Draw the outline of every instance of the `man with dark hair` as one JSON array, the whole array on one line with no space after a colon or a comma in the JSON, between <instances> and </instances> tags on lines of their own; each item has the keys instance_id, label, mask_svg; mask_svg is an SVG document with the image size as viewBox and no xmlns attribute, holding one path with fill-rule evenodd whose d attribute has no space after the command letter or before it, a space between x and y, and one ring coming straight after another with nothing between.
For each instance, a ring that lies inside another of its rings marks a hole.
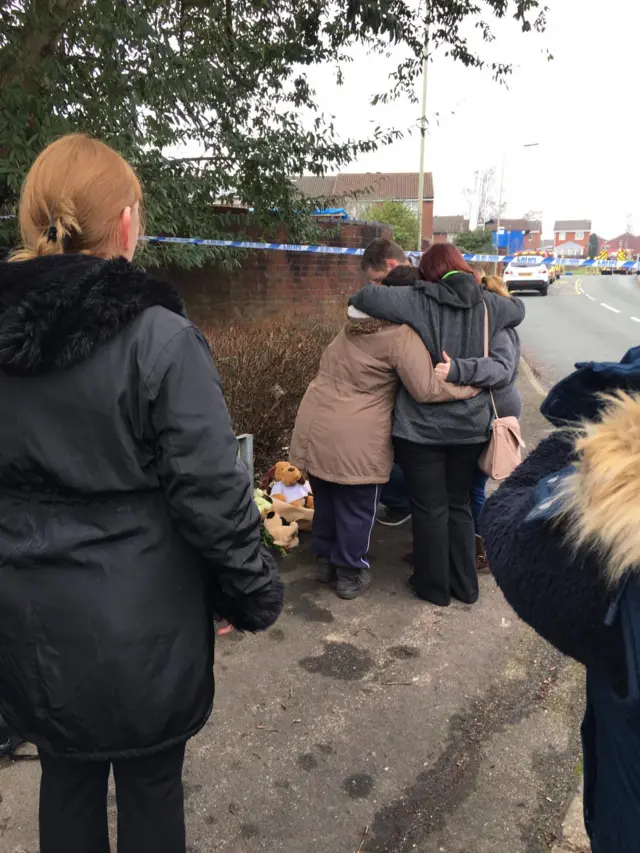
<instances>
[{"instance_id":1,"label":"man with dark hair","mask_svg":"<svg viewBox=\"0 0 640 853\"><path fill-rule=\"evenodd\" d=\"M376 238L367 245L362 258L362 270L370 282L382 284L392 271L398 267L411 267L411 263L401 246L387 238Z\"/></svg>"}]
</instances>

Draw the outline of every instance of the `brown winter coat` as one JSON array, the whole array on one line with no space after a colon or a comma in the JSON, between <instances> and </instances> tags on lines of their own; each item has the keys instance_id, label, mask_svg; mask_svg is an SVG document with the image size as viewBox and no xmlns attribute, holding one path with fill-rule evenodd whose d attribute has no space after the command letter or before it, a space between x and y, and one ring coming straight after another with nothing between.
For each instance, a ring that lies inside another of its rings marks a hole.
<instances>
[{"instance_id":1,"label":"brown winter coat","mask_svg":"<svg viewBox=\"0 0 640 853\"><path fill-rule=\"evenodd\" d=\"M348 322L322 355L318 376L309 385L298 412L289 455L293 464L310 474L327 481L344 485L381 484L389 480L393 459L391 435L392 415L400 382L417 402L442 402L470 398L479 392L474 388L457 386L441 381L435 374L430 354L417 334L408 325L396 325L371 318Z\"/></svg>"}]
</instances>

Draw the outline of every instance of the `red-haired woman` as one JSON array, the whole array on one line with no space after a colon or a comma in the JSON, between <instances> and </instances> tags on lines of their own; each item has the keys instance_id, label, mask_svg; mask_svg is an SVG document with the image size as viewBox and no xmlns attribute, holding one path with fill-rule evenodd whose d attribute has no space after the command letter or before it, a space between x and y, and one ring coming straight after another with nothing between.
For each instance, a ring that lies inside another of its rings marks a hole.
<instances>
[{"instance_id":1,"label":"red-haired woman","mask_svg":"<svg viewBox=\"0 0 640 853\"><path fill-rule=\"evenodd\" d=\"M470 399L435 405L417 403L403 386L399 392L395 407L393 430L395 457L403 471L411 498L414 545L414 572L410 583L419 597L441 606L449 605L452 596L466 603L476 602L479 593L476 568L474 527L470 507L470 491L479 457L488 440L491 412L490 395L482 394ZM488 319L490 339L507 328L518 326L524 316L524 305L519 299L507 299L482 289L476 275L456 247L450 244L437 244L424 253L419 266L420 279L411 287L365 287L350 300L356 308L370 316L411 326L421 337L435 364L441 362L444 351L453 359L484 358L485 315Z\"/></svg>"}]
</instances>

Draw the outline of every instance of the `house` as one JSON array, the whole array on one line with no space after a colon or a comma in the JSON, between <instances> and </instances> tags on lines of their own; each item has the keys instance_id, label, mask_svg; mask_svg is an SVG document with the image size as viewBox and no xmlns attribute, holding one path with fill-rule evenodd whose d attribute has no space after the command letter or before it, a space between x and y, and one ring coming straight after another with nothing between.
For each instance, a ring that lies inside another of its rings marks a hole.
<instances>
[{"instance_id":1,"label":"house","mask_svg":"<svg viewBox=\"0 0 640 853\"><path fill-rule=\"evenodd\" d=\"M541 248L542 238L542 225L540 221L529 220L522 218L517 219L501 218L499 223L500 233L496 235L498 224L497 219L492 219L485 223L485 227L492 232L494 245L498 248L499 254L510 254L517 252L537 250Z\"/></svg>"},{"instance_id":2,"label":"house","mask_svg":"<svg viewBox=\"0 0 640 853\"><path fill-rule=\"evenodd\" d=\"M589 240L591 235L592 227L591 220L557 220L554 226L554 250L558 255L568 257L586 257L588 253Z\"/></svg>"},{"instance_id":3,"label":"house","mask_svg":"<svg viewBox=\"0 0 640 853\"><path fill-rule=\"evenodd\" d=\"M373 205L386 201L400 202L417 214L418 208L418 173L387 173L378 172L354 174L346 173L324 176L303 176L295 180L296 187L304 197L314 199L330 199L333 207L337 202L344 207L352 218L366 218L368 209ZM423 242L433 240L433 210L434 194L432 173L425 173L423 192L423 213L422 232Z\"/></svg>"},{"instance_id":4,"label":"house","mask_svg":"<svg viewBox=\"0 0 640 853\"><path fill-rule=\"evenodd\" d=\"M599 252L606 250L608 254L614 253L621 249L628 249L634 257L640 256L640 237L626 232L610 239L599 238Z\"/></svg>"},{"instance_id":5,"label":"house","mask_svg":"<svg viewBox=\"0 0 640 853\"><path fill-rule=\"evenodd\" d=\"M436 216L433 220L433 243L449 243L454 242L456 236L461 233L469 231L470 222L461 215L456 216Z\"/></svg>"}]
</instances>

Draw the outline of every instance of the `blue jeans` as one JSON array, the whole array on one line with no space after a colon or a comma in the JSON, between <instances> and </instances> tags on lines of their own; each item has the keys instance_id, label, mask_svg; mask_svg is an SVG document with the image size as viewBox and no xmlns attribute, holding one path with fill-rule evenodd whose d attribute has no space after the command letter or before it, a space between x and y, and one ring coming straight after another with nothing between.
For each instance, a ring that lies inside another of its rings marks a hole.
<instances>
[{"instance_id":1,"label":"blue jeans","mask_svg":"<svg viewBox=\"0 0 640 853\"><path fill-rule=\"evenodd\" d=\"M406 510L409 514L411 508L403 474L399 466L394 463L389 482L382 489L380 501L385 507L402 510ZM479 530L479 521L480 515L486 501L486 485L489 477L478 468L475 474L470 493L472 513L476 534Z\"/></svg>"},{"instance_id":2,"label":"blue jeans","mask_svg":"<svg viewBox=\"0 0 640 853\"><path fill-rule=\"evenodd\" d=\"M383 486L381 493L380 502L386 507L390 509L396 509L410 513L411 509L410 502L406 488L404 478L402 471L398 465L394 463L391 473L389 482Z\"/></svg>"},{"instance_id":3,"label":"blue jeans","mask_svg":"<svg viewBox=\"0 0 640 853\"><path fill-rule=\"evenodd\" d=\"M471 508L476 534L479 535L479 524L480 516L486 501L486 487L489 477L477 467L474 477L470 493L471 501Z\"/></svg>"}]
</instances>

